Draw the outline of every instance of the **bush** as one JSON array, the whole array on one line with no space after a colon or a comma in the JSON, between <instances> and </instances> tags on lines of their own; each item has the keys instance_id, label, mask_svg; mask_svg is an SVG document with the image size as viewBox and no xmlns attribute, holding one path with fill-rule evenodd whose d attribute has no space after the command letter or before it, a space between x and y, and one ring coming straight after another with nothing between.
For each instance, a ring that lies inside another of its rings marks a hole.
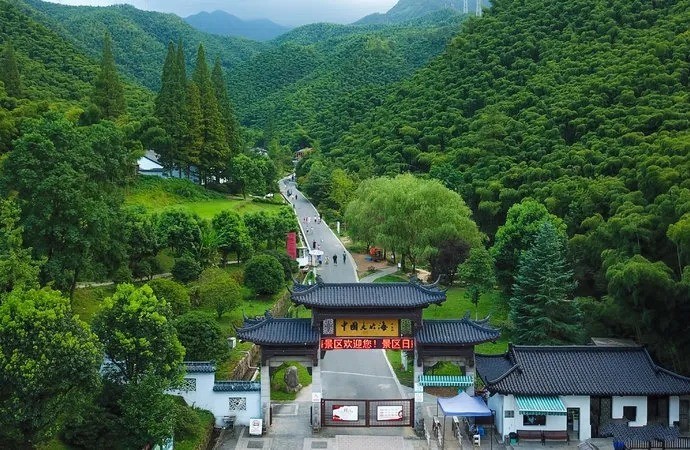
<instances>
[{"instance_id":1,"label":"bush","mask_svg":"<svg viewBox=\"0 0 690 450\"><path fill-rule=\"evenodd\" d=\"M174 325L177 331L178 337L181 343L186 348L185 360L192 361L203 361L220 359L227 352L228 348L221 329L216 320L208 314L200 311L192 311L181 316L175 320Z\"/></svg>"},{"instance_id":2,"label":"bush","mask_svg":"<svg viewBox=\"0 0 690 450\"><path fill-rule=\"evenodd\" d=\"M219 319L226 312L235 308L240 300L240 286L229 273L221 269L215 268L208 268L202 272L198 286L198 294L201 304L214 307Z\"/></svg>"},{"instance_id":3,"label":"bush","mask_svg":"<svg viewBox=\"0 0 690 450\"><path fill-rule=\"evenodd\" d=\"M176 259L171 271L173 278L183 283L193 281L198 279L202 271L201 266L195 259L189 256L184 256Z\"/></svg>"},{"instance_id":4,"label":"bush","mask_svg":"<svg viewBox=\"0 0 690 450\"><path fill-rule=\"evenodd\" d=\"M179 316L188 312L191 306L189 293L185 286L172 280L163 278L158 278L147 283L158 299L163 299L169 304L174 316Z\"/></svg>"},{"instance_id":5,"label":"bush","mask_svg":"<svg viewBox=\"0 0 690 450\"><path fill-rule=\"evenodd\" d=\"M113 281L115 284L130 283L133 281L133 276L131 270L126 266L120 266L113 275Z\"/></svg>"},{"instance_id":6,"label":"bush","mask_svg":"<svg viewBox=\"0 0 690 450\"><path fill-rule=\"evenodd\" d=\"M259 294L274 294L280 291L284 284L284 272L283 268L276 258L269 255L264 254L252 257L247 263L245 268L244 275L245 285Z\"/></svg>"},{"instance_id":7,"label":"bush","mask_svg":"<svg viewBox=\"0 0 690 450\"><path fill-rule=\"evenodd\" d=\"M262 253L275 257L282 266L284 271L285 280L290 280L292 276L298 269L298 264L296 260L291 259L289 255L284 251L276 250L267 250Z\"/></svg>"}]
</instances>

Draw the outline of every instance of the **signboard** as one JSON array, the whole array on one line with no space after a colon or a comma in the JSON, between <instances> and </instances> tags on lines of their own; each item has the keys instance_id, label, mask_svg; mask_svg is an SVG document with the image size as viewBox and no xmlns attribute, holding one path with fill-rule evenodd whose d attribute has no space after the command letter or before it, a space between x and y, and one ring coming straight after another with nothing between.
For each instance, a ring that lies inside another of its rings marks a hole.
<instances>
[{"instance_id":1,"label":"signboard","mask_svg":"<svg viewBox=\"0 0 690 450\"><path fill-rule=\"evenodd\" d=\"M359 421L358 412L358 406L354 405L333 405L332 410L332 421Z\"/></svg>"},{"instance_id":2,"label":"signboard","mask_svg":"<svg viewBox=\"0 0 690 450\"><path fill-rule=\"evenodd\" d=\"M317 403L321 401L322 397L322 393L320 392L312 392L312 401L313 403Z\"/></svg>"},{"instance_id":3,"label":"signboard","mask_svg":"<svg viewBox=\"0 0 690 450\"><path fill-rule=\"evenodd\" d=\"M288 232L286 240L286 251L290 258L294 260L297 259L297 241L295 232Z\"/></svg>"},{"instance_id":4,"label":"signboard","mask_svg":"<svg viewBox=\"0 0 690 450\"><path fill-rule=\"evenodd\" d=\"M252 435L256 435L258 436L262 434L262 419L256 418L252 418L250 419L249 428L249 434Z\"/></svg>"},{"instance_id":5,"label":"signboard","mask_svg":"<svg viewBox=\"0 0 690 450\"><path fill-rule=\"evenodd\" d=\"M402 421L403 417L403 405L385 405L383 406L377 406L377 421Z\"/></svg>"},{"instance_id":6,"label":"signboard","mask_svg":"<svg viewBox=\"0 0 690 450\"><path fill-rule=\"evenodd\" d=\"M336 336L349 337L398 337L400 334L399 319L379 319L375 320L369 319L337 319L335 329Z\"/></svg>"},{"instance_id":7,"label":"signboard","mask_svg":"<svg viewBox=\"0 0 690 450\"><path fill-rule=\"evenodd\" d=\"M321 350L333 350L356 349L364 350L377 349L404 350L412 350L414 347L414 338L377 338L373 339L363 338L322 338L320 344Z\"/></svg>"},{"instance_id":8,"label":"signboard","mask_svg":"<svg viewBox=\"0 0 690 450\"><path fill-rule=\"evenodd\" d=\"M424 395L423 392L415 392L415 397L414 399L416 403L423 403L424 399Z\"/></svg>"}]
</instances>

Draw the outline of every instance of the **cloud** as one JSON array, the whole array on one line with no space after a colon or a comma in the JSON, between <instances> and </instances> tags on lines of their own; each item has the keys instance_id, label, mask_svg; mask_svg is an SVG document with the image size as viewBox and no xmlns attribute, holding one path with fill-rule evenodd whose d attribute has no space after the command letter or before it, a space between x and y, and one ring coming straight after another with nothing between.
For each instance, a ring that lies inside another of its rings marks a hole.
<instances>
[{"instance_id":1,"label":"cloud","mask_svg":"<svg viewBox=\"0 0 690 450\"><path fill-rule=\"evenodd\" d=\"M199 0L193 1L185 0L53 0L53 2L71 5L82 5L103 6L115 4L127 3L141 9L175 13L183 17L202 11L224 10L245 19L260 18L268 18L278 23L289 25L299 25L308 23L321 22L349 23L374 12L385 12L393 6L397 0Z\"/></svg>"}]
</instances>

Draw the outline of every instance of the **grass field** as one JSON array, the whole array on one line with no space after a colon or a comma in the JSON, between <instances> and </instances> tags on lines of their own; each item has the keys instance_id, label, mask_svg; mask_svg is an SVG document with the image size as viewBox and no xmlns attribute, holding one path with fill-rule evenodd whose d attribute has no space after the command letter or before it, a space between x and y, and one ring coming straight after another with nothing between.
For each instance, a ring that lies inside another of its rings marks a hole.
<instances>
[{"instance_id":1,"label":"grass field","mask_svg":"<svg viewBox=\"0 0 690 450\"><path fill-rule=\"evenodd\" d=\"M261 211L277 212L282 205L280 196L276 196L276 203L255 202L251 198L245 199L238 197L231 197L211 191L185 180L169 179L164 179L156 177L140 177L134 185L130 187L126 193L125 200L125 205L137 205L145 207L148 211L159 212L169 208L180 208L196 214L205 219L210 219L219 212L225 210L232 210L242 214Z\"/></svg>"}]
</instances>

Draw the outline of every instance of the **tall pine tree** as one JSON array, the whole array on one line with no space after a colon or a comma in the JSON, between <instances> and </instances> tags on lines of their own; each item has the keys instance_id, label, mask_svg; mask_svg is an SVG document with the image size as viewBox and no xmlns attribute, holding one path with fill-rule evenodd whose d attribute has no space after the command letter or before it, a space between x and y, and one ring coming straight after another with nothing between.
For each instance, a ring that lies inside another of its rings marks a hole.
<instances>
[{"instance_id":1,"label":"tall pine tree","mask_svg":"<svg viewBox=\"0 0 690 450\"><path fill-rule=\"evenodd\" d=\"M203 46L199 44L195 69L192 79L198 88L200 103L203 107L202 116L202 129L203 141L199 156L199 169L201 181L204 182L214 178L218 179L225 170L229 162L230 149L226 140L226 135L210 75Z\"/></svg>"},{"instance_id":2,"label":"tall pine tree","mask_svg":"<svg viewBox=\"0 0 690 450\"><path fill-rule=\"evenodd\" d=\"M155 103L155 113L169 137L170 143L169 147L165 149L161 155L161 161L167 169L180 168L186 167L185 149L187 137L187 112L186 95L187 87L185 65L181 41L176 49L172 42L169 45L163 69L161 87Z\"/></svg>"},{"instance_id":3,"label":"tall pine tree","mask_svg":"<svg viewBox=\"0 0 690 450\"><path fill-rule=\"evenodd\" d=\"M241 147L240 127L235 115L227 90L227 86L220 62L220 59L217 56L211 76L215 94L224 126L225 126L226 138L230 151L230 156L232 157L240 153Z\"/></svg>"},{"instance_id":4,"label":"tall pine tree","mask_svg":"<svg viewBox=\"0 0 690 450\"><path fill-rule=\"evenodd\" d=\"M93 103L100 109L101 116L106 119L113 119L118 117L125 112L125 103L123 87L118 75L112 51L112 43L110 35L106 32L104 36L103 54L99 73L95 81L92 99Z\"/></svg>"},{"instance_id":5,"label":"tall pine tree","mask_svg":"<svg viewBox=\"0 0 690 450\"><path fill-rule=\"evenodd\" d=\"M513 287L513 295L510 299L510 318L514 326L514 339L516 343L527 344L553 345L579 342L581 334L580 315L578 307L569 299L576 285L573 279L573 270L567 267L565 236L549 221L545 221L540 227L533 245L520 256L518 270Z\"/></svg>"},{"instance_id":6,"label":"tall pine tree","mask_svg":"<svg viewBox=\"0 0 690 450\"><path fill-rule=\"evenodd\" d=\"M0 58L0 79L4 84L7 95L17 98L21 97L21 86L19 69L17 63L13 46L11 41L7 41L4 47L1 60Z\"/></svg>"},{"instance_id":7,"label":"tall pine tree","mask_svg":"<svg viewBox=\"0 0 690 450\"><path fill-rule=\"evenodd\" d=\"M186 99L187 125L186 125L188 132L186 136L185 146L184 161L182 167L186 168L187 177L189 177L192 166L199 168L200 162L200 155L204 145L203 122L203 115L199 90L196 83L193 80L188 83Z\"/></svg>"}]
</instances>

